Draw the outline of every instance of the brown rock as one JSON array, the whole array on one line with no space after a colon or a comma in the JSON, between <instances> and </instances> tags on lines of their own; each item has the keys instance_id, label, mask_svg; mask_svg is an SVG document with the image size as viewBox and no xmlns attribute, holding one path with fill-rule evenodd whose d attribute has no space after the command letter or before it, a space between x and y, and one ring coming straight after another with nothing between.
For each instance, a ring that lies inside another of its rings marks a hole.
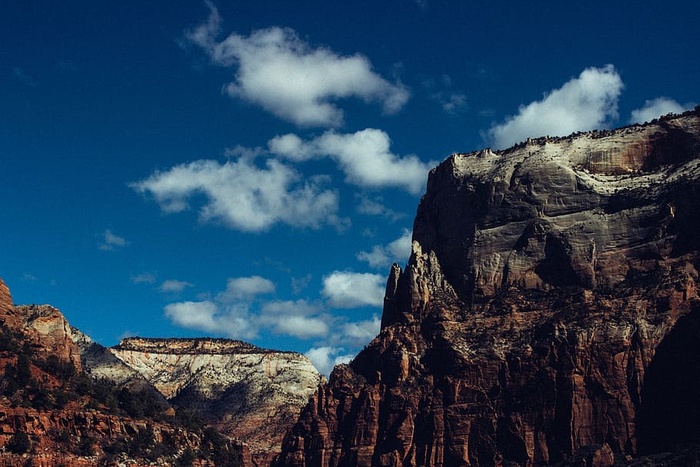
<instances>
[{"instance_id":1,"label":"brown rock","mask_svg":"<svg viewBox=\"0 0 700 467\"><path fill-rule=\"evenodd\" d=\"M336 367L328 384L321 387L287 435L277 465L304 466L379 465L385 466L544 465L559 463L606 466L638 454L665 448L670 441L687 442L700 438L697 420L700 388L682 380L685 371L698 381L700 324L697 290L698 285L700 206L700 114L691 111L682 116L608 132L593 132L565 138L532 140L505 151L454 155L432 171L414 223L413 252L404 272L394 265L389 278L381 333L351 364Z\"/></svg>"},{"instance_id":2,"label":"brown rock","mask_svg":"<svg viewBox=\"0 0 700 467\"><path fill-rule=\"evenodd\" d=\"M67 320L59 310L48 305L24 305L15 307L16 312L22 319L24 323L24 330L39 352L56 355L59 359L72 363L77 371L81 371L80 349L74 342L71 328Z\"/></svg>"}]
</instances>

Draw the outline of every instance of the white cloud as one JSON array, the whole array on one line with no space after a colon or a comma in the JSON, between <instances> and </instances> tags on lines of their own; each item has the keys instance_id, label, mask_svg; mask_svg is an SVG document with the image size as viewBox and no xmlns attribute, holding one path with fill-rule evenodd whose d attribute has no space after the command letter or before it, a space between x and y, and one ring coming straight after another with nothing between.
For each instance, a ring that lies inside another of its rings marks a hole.
<instances>
[{"instance_id":1,"label":"white cloud","mask_svg":"<svg viewBox=\"0 0 700 467\"><path fill-rule=\"evenodd\" d=\"M119 248L126 246L128 243L124 238L115 234L109 229L104 231L101 235L101 240L98 244L98 248L105 251L113 251Z\"/></svg>"},{"instance_id":2,"label":"white cloud","mask_svg":"<svg viewBox=\"0 0 700 467\"><path fill-rule=\"evenodd\" d=\"M347 363L351 361L354 355L341 353L345 350L342 348L329 346L313 347L305 354L311 361L320 373L327 375L329 375L335 365L343 363Z\"/></svg>"},{"instance_id":3,"label":"white cloud","mask_svg":"<svg viewBox=\"0 0 700 467\"><path fill-rule=\"evenodd\" d=\"M384 276L376 274L335 271L323 278L323 286L322 295L327 298L330 306L338 308L352 308L366 306L382 307L383 303L385 288L385 280Z\"/></svg>"},{"instance_id":4,"label":"white cloud","mask_svg":"<svg viewBox=\"0 0 700 467\"><path fill-rule=\"evenodd\" d=\"M367 262L371 268L383 268L395 262L405 262L409 257L411 253L411 231L407 229L403 229L402 235L400 237L386 245L374 245L371 251L365 251L359 252L356 256L358 260Z\"/></svg>"},{"instance_id":5,"label":"white cloud","mask_svg":"<svg viewBox=\"0 0 700 467\"><path fill-rule=\"evenodd\" d=\"M240 339L253 339L264 331L304 339L323 337L328 335L332 319L330 315L323 313L319 304L310 303L304 300L288 301L271 300L263 301L261 297L275 292L275 284L269 280L259 276L231 278L227 281L226 290L214 295L215 299L196 302L189 301L170 304L165 307L165 315L178 325L184 327Z\"/></svg>"},{"instance_id":6,"label":"white cloud","mask_svg":"<svg viewBox=\"0 0 700 467\"><path fill-rule=\"evenodd\" d=\"M293 134L279 135L268 142L269 149L272 153L298 162L314 158L330 157L336 161L345 174L347 182L360 186L374 188L399 187L417 195L424 189L428 171L435 163L423 163L415 154L401 157L390 152L390 139L386 133L377 129L366 129L352 134L339 134L331 130L316 138L306 141Z\"/></svg>"},{"instance_id":7,"label":"white cloud","mask_svg":"<svg viewBox=\"0 0 700 467\"><path fill-rule=\"evenodd\" d=\"M298 300L294 301L275 301L264 304L261 308L261 323L270 328L274 333L287 335L302 339L308 339L314 337L323 337L328 334L330 317L328 315L320 314L320 309L318 305L312 304L304 300Z\"/></svg>"},{"instance_id":8,"label":"white cloud","mask_svg":"<svg viewBox=\"0 0 700 467\"><path fill-rule=\"evenodd\" d=\"M301 180L300 175L290 167L272 159L267 160L264 167L257 167L250 158L243 157L236 161L229 161L223 164L210 160L200 160L176 166L165 172L156 172L146 179L129 185L139 193L151 193L165 212L179 212L188 208L189 199L198 194L205 195L206 201L200 210L201 221L219 221L234 229L252 232L264 231L277 222L294 226L317 228L326 222L338 226L343 223L337 218L338 196L337 191L321 189L319 179Z\"/></svg>"},{"instance_id":9,"label":"white cloud","mask_svg":"<svg viewBox=\"0 0 700 467\"><path fill-rule=\"evenodd\" d=\"M397 113L409 98L409 92L402 84L389 82L373 71L370 61L360 54L341 56L324 47L315 48L300 39L293 29L274 27L253 31L248 37L233 33L219 42L217 38L221 30L221 19L215 7L209 2L210 14L208 21L188 33L188 39L204 49L214 64L226 67L236 67L235 79L224 88L231 97L237 97L261 106L276 116L303 126L337 127L343 123L344 113L336 104L338 99L357 97L366 102L379 101L386 113Z\"/></svg>"},{"instance_id":10,"label":"white cloud","mask_svg":"<svg viewBox=\"0 0 700 467\"><path fill-rule=\"evenodd\" d=\"M275 283L258 275L248 277L230 278L227 282L227 286L225 291L218 295L218 299L225 302L232 302L238 300L250 301L258 295L274 293L275 289Z\"/></svg>"},{"instance_id":11,"label":"white cloud","mask_svg":"<svg viewBox=\"0 0 700 467\"><path fill-rule=\"evenodd\" d=\"M630 123L641 123L648 122L654 119L670 113L679 114L691 109L694 105L693 103L689 103L682 105L672 99L664 97L659 97L652 100L647 100L642 108L636 109L631 112Z\"/></svg>"},{"instance_id":12,"label":"white cloud","mask_svg":"<svg viewBox=\"0 0 700 467\"><path fill-rule=\"evenodd\" d=\"M272 328L275 333L288 335L296 337L300 339L307 339L313 337L325 336L328 332L328 324L322 319L317 317L295 316L282 316L277 320Z\"/></svg>"},{"instance_id":13,"label":"white cloud","mask_svg":"<svg viewBox=\"0 0 700 467\"><path fill-rule=\"evenodd\" d=\"M619 96L624 86L618 73L611 64L601 68L587 68L576 78L571 79L561 87L550 92L541 100L520 107L517 115L508 117L504 123L492 126L487 137L495 148L505 148L530 137L549 136L564 136L577 131L585 131L608 126L612 120L617 119L617 105Z\"/></svg>"},{"instance_id":14,"label":"white cloud","mask_svg":"<svg viewBox=\"0 0 700 467\"><path fill-rule=\"evenodd\" d=\"M158 289L162 292L169 293L175 293L183 291L186 288L194 285L186 281L174 280L164 280Z\"/></svg>"},{"instance_id":15,"label":"white cloud","mask_svg":"<svg viewBox=\"0 0 700 467\"><path fill-rule=\"evenodd\" d=\"M210 301L205 301L197 302L188 301L165 305L165 314L176 324L183 327L212 332L219 330L218 308L216 304Z\"/></svg>"},{"instance_id":16,"label":"white cloud","mask_svg":"<svg viewBox=\"0 0 700 467\"><path fill-rule=\"evenodd\" d=\"M345 323L340 326L340 332L332 337L330 341L352 347L360 347L367 344L379 334L381 326L381 320L377 315L373 315L372 319L368 320L353 322L349 322Z\"/></svg>"},{"instance_id":17,"label":"white cloud","mask_svg":"<svg viewBox=\"0 0 700 467\"><path fill-rule=\"evenodd\" d=\"M406 214L396 212L383 204L381 199L370 199L359 195L360 201L356 209L358 213L366 215L380 216L388 219L393 222L394 222L406 216Z\"/></svg>"}]
</instances>

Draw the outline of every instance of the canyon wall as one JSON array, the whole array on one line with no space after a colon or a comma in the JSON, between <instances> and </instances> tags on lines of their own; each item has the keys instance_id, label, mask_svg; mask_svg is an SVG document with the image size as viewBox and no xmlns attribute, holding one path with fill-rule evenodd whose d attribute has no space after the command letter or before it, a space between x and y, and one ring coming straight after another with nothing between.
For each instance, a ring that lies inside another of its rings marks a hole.
<instances>
[{"instance_id":1,"label":"canyon wall","mask_svg":"<svg viewBox=\"0 0 700 467\"><path fill-rule=\"evenodd\" d=\"M504 151L487 150L451 156L432 171L414 223L412 255L404 270L394 264L388 278L381 334L348 365L339 366L302 412L297 424L287 433L278 466L391 466L544 465L567 462L571 465L610 465L700 439L700 431L693 421L700 389L680 375L697 373L700 310L697 293L700 235L700 115L696 111L618 130L530 140Z\"/></svg>"}]
</instances>

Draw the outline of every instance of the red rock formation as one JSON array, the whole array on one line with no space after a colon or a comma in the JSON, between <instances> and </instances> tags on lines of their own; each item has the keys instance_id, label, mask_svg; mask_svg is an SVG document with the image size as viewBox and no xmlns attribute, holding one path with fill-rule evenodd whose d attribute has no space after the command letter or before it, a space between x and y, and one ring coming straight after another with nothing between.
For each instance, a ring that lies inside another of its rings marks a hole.
<instances>
[{"instance_id":1,"label":"red rock formation","mask_svg":"<svg viewBox=\"0 0 700 467\"><path fill-rule=\"evenodd\" d=\"M94 385L82 374L78 346L73 342L71 328L58 310L49 306L13 306L8 287L0 279L0 427L0 466L52 467L59 465L78 467L97 465L121 465L133 467L170 463L179 459L188 449L192 452L191 465L199 467L217 465L216 456L237 456L237 450L225 439L169 423L175 412L171 409L154 417L134 417L115 407L105 405L105 400L96 396L96 390L107 391L107 387ZM13 445L13 438L25 440Z\"/></svg>"},{"instance_id":2,"label":"red rock formation","mask_svg":"<svg viewBox=\"0 0 700 467\"><path fill-rule=\"evenodd\" d=\"M336 367L328 383L316 393L286 437L278 465L301 466L458 466L543 465L564 462L601 466L667 447L670 441L681 443L700 439L700 430L679 412L697 406L700 390L695 383L664 387L663 378L681 382L679 356L697 367L700 314L697 289L700 260L700 204L700 114L692 112L677 117L605 133L588 133L566 138L532 140L503 152L484 151L452 156L432 172L414 224L413 252L405 271L394 265L388 281L381 333L351 364ZM672 441L662 435L676 423ZM659 407L669 413L659 426Z\"/></svg>"},{"instance_id":3,"label":"red rock formation","mask_svg":"<svg viewBox=\"0 0 700 467\"><path fill-rule=\"evenodd\" d=\"M24 330L38 352L48 355L56 355L59 359L71 363L77 371L81 371L80 351L73 340L72 333L69 323L59 310L48 305L26 305L15 307L16 314L23 320Z\"/></svg>"}]
</instances>

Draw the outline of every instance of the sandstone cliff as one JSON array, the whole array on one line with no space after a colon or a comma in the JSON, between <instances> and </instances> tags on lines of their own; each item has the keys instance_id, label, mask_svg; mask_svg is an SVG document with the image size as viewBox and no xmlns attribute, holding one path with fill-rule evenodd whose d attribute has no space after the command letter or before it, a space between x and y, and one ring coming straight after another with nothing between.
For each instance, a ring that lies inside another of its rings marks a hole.
<instances>
[{"instance_id":1,"label":"sandstone cliff","mask_svg":"<svg viewBox=\"0 0 700 467\"><path fill-rule=\"evenodd\" d=\"M220 430L243 444L247 450L246 460L255 464L269 464L271 457L280 452L282 439L286 431L294 422L298 414L322 381L322 377L307 358L301 354L263 349L244 342L222 339L161 339L127 338L110 350L113 355L152 384L176 407L194 409Z\"/></svg>"},{"instance_id":2,"label":"sandstone cliff","mask_svg":"<svg viewBox=\"0 0 700 467\"><path fill-rule=\"evenodd\" d=\"M310 466L369 465L403 466L516 465L527 466L579 461L587 465L607 465L700 439L698 424L699 376L700 313L697 294L700 236L700 116L697 111L619 130L531 140L507 150L453 155L430 173L426 194L422 197L414 225L412 255L404 271L394 264L388 280L381 334L349 365L339 366L308 404L286 437L278 465Z\"/></svg>"},{"instance_id":3,"label":"sandstone cliff","mask_svg":"<svg viewBox=\"0 0 700 467\"><path fill-rule=\"evenodd\" d=\"M223 465L217 460L237 461L240 457L239 450L223 437L214 433L185 427L176 420L164 399L158 400L145 391L132 392L128 389L117 391L113 385L94 381L83 374L79 346L73 341L80 338L80 333L71 328L63 315L56 309L46 305L14 306L7 286L0 279L0 406L0 466L57 466L126 465L130 466L165 465L183 461L199 466Z\"/></svg>"}]
</instances>

